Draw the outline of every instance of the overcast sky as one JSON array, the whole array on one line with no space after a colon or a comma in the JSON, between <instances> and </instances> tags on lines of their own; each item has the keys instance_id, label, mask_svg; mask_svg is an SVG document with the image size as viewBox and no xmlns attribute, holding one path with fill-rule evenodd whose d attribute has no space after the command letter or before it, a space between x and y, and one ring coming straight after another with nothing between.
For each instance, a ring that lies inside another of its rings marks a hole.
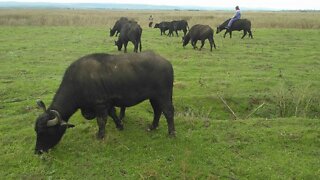
<instances>
[{"instance_id":1,"label":"overcast sky","mask_svg":"<svg viewBox=\"0 0 320 180\"><path fill-rule=\"evenodd\" d=\"M289 10L296 9L294 10L303 9L320 10L320 0L67 0L69 1L63 0L0 0L1 1L7 1L30 2L43 2L66 3L118 3L141 4L164 5L175 5L192 6L215 7L220 7L233 9L237 5L241 7L252 8L260 8L267 9L265 8L278 9L282 9Z\"/></svg>"}]
</instances>

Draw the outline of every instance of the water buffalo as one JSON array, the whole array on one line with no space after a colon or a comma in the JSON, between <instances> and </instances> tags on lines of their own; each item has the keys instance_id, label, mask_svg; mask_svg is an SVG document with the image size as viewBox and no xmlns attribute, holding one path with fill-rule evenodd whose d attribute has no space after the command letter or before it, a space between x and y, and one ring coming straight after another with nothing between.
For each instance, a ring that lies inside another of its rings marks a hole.
<instances>
[{"instance_id":1,"label":"water buffalo","mask_svg":"<svg viewBox=\"0 0 320 180\"><path fill-rule=\"evenodd\" d=\"M213 34L214 34L213 30L210 26L197 24L197 25L192 26L189 31L185 37L183 37L183 47L185 47L189 42L191 39L191 44L195 50L196 48L196 44L198 40L201 40L201 44L200 51L204 45L205 40L208 39L210 44L210 49L212 52L212 44L216 50L216 46L214 42Z\"/></svg>"},{"instance_id":2,"label":"water buffalo","mask_svg":"<svg viewBox=\"0 0 320 180\"><path fill-rule=\"evenodd\" d=\"M155 24L154 28L159 28L160 30L161 35L164 34L166 35L165 31L169 30L170 26L171 26L171 22L166 22L165 21Z\"/></svg>"},{"instance_id":3,"label":"water buffalo","mask_svg":"<svg viewBox=\"0 0 320 180\"><path fill-rule=\"evenodd\" d=\"M126 23L130 22L137 23L136 21L132 20L130 20L126 17L121 17L119 20L118 19L112 29L110 27L110 37L114 36L115 33L117 37L120 32L122 28Z\"/></svg>"},{"instance_id":4,"label":"water buffalo","mask_svg":"<svg viewBox=\"0 0 320 180\"><path fill-rule=\"evenodd\" d=\"M187 31L187 30L189 27L187 21L183 20L178 20L180 21L171 21L171 25L169 27L169 32L168 36L173 36L173 32L175 32L178 37L178 31L182 30L184 32L184 36L186 35Z\"/></svg>"},{"instance_id":5,"label":"water buffalo","mask_svg":"<svg viewBox=\"0 0 320 180\"><path fill-rule=\"evenodd\" d=\"M70 65L66 70L60 86L55 94L51 105L47 108L41 100L37 102L44 112L36 119L35 128L37 138L36 140L35 153L40 154L47 151L59 143L67 128L75 127L67 121L79 108L86 119L97 119L99 129L97 133L97 139L104 139L106 122L108 116L112 117L118 129L123 129L122 123L115 114L115 107L128 107L133 106L145 100L149 100L153 109L154 113L153 121L148 130L153 130L157 128L159 123L159 119L162 113L166 116L169 135L175 136L174 117L174 109L172 101L173 85L173 69L171 63L162 57L152 52L148 51L143 53L135 53L116 55L112 55L101 53L87 55L79 59Z\"/></svg>"},{"instance_id":6,"label":"water buffalo","mask_svg":"<svg viewBox=\"0 0 320 180\"><path fill-rule=\"evenodd\" d=\"M246 36L247 32L249 33L249 37L253 38L253 36L251 30L251 21L247 19L240 19L233 22L232 26L228 29L225 27L227 26L230 19L229 19L217 27L217 31L216 32L217 34L223 30L226 29L226 31L224 35L224 39L227 33L231 34L230 35L230 39L232 36L232 31L239 31L243 30L244 34L243 33L242 39Z\"/></svg>"},{"instance_id":7,"label":"water buffalo","mask_svg":"<svg viewBox=\"0 0 320 180\"><path fill-rule=\"evenodd\" d=\"M142 28L137 23L133 23L127 22L122 28L120 32L120 34L117 41L115 41L115 45L117 46L119 51L121 51L123 44L124 46L124 51L126 54L127 50L127 45L130 40L134 45L134 52L138 52L138 45L141 53L142 46L141 42Z\"/></svg>"}]
</instances>

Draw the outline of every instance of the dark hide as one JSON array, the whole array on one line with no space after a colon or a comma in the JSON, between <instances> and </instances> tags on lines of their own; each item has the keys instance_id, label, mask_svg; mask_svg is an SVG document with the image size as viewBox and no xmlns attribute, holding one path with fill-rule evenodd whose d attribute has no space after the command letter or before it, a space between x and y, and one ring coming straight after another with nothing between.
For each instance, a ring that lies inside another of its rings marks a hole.
<instances>
[{"instance_id":1,"label":"dark hide","mask_svg":"<svg viewBox=\"0 0 320 180\"><path fill-rule=\"evenodd\" d=\"M138 52L138 45L141 53L142 46L141 42L142 28L136 23L131 23L129 22L124 25L120 32L120 34L118 38L118 41L115 42L115 44L118 48L119 51L121 51L123 44L124 46L124 51L126 54L127 50L127 45L130 40L134 45L134 52Z\"/></svg>"},{"instance_id":2,"label":"dark hide","mask_svg":"<svg viewBox=\"0 0 320 180\"><path fill-rule=\"evenodd\" d=\"M187 21L183 20L178 20L180 21L172 21L170 26L169 27L169 32L168 36L173 36L173 32L177 33L176 34L177 37L178 35L178 31L182 30L184 32L184 36L186 35L187 31L187 29L189 29Z\"/></svg>"},{"instance_id":3,"label":"dark hide","mask_svg":"<svg viewBox=\"0 0 320 180\"><path fill-rule=\"evenodd\" d=\"M170 26L171 26L171 22L161 22L156 24L155 24L154 28L159 28L160 30L161 36L162 34L166 35L165 31L169 30Z\"/></svg>"},{"instance_id":4,"label":"dark hide","mask_svg":"<svg viewBox=\"0 0 320 180\"><path fill-rule=\"evenodd\" d=\"M145 100L149 100L154 111L154 116L153 121L148 130L157 129L159 122L159 118L163 112L167 120L168 130L170 135L175 135L174 118L174 109L172 101L173 85L173 69L171 63L160 56L148 51L148 52L117 55L110 55L101 53L88 55L81 58L70 65L66 70L62 81L55 95L51 104L47 110L43 102L39 103L44 112L37 119L35 125L35 129L37 136L35 152L39 154L47 151L59 142L68 127L75 127L67 122L69 119L79 108L85 117L90 119L96 116L99 128L97 138L101 139L104 138L106 121L108 116L112 117L118 129L123 129L122 123L115 114L115 107L128 107L133 106ZM49 125L49 122L54 120L59 116L59 123Z\"/></svg>"},{"instance_id":5,"label":"dark hide","mask_svg":"<svg viewBox=\"0 0 320 180\"><path fill-rule=\"evenodd\" d=\"M192 26L191 28L185 37L183 37L183 47L185 47L191 40L191 44L195 50L197 48L196 45L197 41L200 40L202 44L199 50L201 50L204 45L205 40L208 39L210 44L210 49L212 52L212 44L216 50L216 46L214 42L213 34L214 34L213 30L210 26L197 24L197 25Z\"/></svg>"},{"instance_id":6,"label":"dark hide","mask_svg":"<svg viewBox=\"0 0 320 180\"><path fill-rule=\"evenodd\" d=\"M130 22L137 23L137 22L133 20L129 20L129 19L125 17L121 17L119 20L118 19L112 29L110 29L110 37L114 36L115 33L117 37L120 32L122 28L126 23Z\"/></svg>"},{"instance_id":7,"label":"dark hide","mask_svg":"<svg viewBox=\"0 0 320 180\"><path fill-rule=\"evenodd\" d=\"M249 33L249 37L253 38L253 36L251 30L251 21L247 19L240 19L235 21L230 28L231 29L226 29L227 24L231 20L229 19L223 23L219 26L217 28L216 34L217 32L217 34L225 29L227 30L226 31L224 35L224 39L227 33L231 34L230 35L230 39L232 36L232 31L239 31L243 30L244 34L243 33L242 39L247 35L245 34Z\"/></svg>"}]
</instances>

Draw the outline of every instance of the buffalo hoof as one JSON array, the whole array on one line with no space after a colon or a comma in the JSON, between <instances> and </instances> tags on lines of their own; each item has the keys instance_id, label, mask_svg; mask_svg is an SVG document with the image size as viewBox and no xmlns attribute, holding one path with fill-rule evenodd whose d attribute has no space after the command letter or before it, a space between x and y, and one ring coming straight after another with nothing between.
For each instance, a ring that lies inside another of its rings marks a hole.
<instances>
[{"instance_id":1,"label":"buffalo hoof","mask_svg":"<svg viewBox=\"0 0 320 180\"><path fill-rule=\"evenodd\" d=\"M121 131L124 129L123 125L118 125L116 128Z\"/></svg>"},{"instance_id":2,"label":"buffalo hoof","mask_svg":"<svg viewBox=\"0 0 320 180\"><path fill-rule=\"evenodd\" d=\"M44 153L48 153L48 150L35 150L34 154L40 155Z\"/></svg>"},{"instance_id":3,"label":"buffalo hoof","mask_svg":"<svg viewBox=\"0 0 320 180\"><path fill-rule=\"evenodd\" d=\"M151 126L150 124L147 130L148 131L152 131L158 128L156 127L158 126L155 126L151 124Z\"/></svg>"},{"instance_id":4,"label":"buffalo hoof","mask_svg":"<svg viewBox=\"0 0 320 180\"><path fill-rule=\"evenodd\" d=\"M103 133L99 133L99 131L96 135L96 138L99 140L103 140L105 136L105 134Z\"/></svg>"},{"instance_id":5,"label":"buffalo hoof","mask_svg":"<svg viewBox=\"0 0 320 180\"><path fill-rule=\"evenodd\" d=\"M175 131L171 131L170 133L169 131L169 137L173 137L172 138L176 137L176 132Z\"/></svg>"}]
</instances>

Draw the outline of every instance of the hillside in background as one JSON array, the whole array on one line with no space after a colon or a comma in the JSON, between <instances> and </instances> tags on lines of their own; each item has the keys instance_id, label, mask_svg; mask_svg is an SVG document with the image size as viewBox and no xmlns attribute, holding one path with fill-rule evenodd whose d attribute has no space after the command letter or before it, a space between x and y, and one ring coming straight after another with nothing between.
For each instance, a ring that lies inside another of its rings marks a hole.
<instances>
[{"instance_id":1,"label":"hillside in background","mask_svg":"<svg viewBox=\"0 0 320 180\"><path fill-rule=\"evenodd\" d=\"M220 7L216 7L194 6L186 6L182 5L176 6L156 5L136 4L130 4L108 3L56 3L34 2L19 2L10 1L6 2L0 2L0 8L38 8L42 9L44 8L61 9L59 8L66 9L64 8L73 9L120 9L143 10L231 10L228 8ZM277 9L259 8L250 8L242 7L243 10L275 10Z\"/></svg>"}]
</instances>

